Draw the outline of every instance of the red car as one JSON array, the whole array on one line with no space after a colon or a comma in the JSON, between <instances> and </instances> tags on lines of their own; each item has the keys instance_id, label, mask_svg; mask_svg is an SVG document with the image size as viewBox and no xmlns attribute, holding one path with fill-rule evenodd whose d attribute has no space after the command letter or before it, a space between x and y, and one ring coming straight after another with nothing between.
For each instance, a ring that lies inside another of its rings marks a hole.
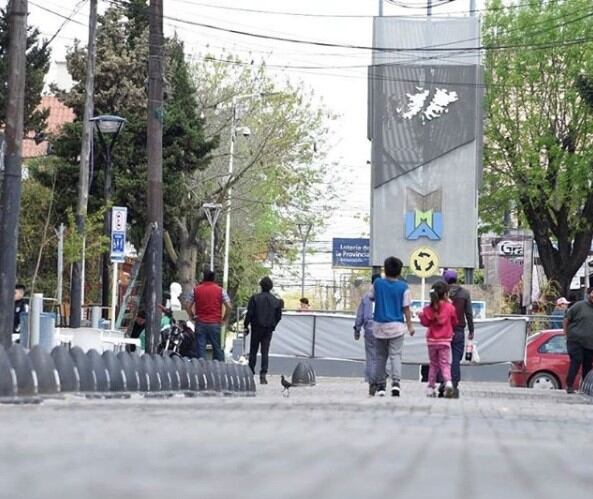
<instances>
[{"instance_id":1,"label":"red car","mask_svg":"<svg viewBox=\"0 0 593 499\"><path fill-rule=\"evenodd\" d=\"M541 389L566 389L566 378L570 362L567 350L566 337L561 329L542 331L532 336L528 340L526 348L526 362L512 362L509 374L509 382L512 387L527 387ZM575 389L580 383L580 373L575 381Z\"/></svg>"}]
</instances>

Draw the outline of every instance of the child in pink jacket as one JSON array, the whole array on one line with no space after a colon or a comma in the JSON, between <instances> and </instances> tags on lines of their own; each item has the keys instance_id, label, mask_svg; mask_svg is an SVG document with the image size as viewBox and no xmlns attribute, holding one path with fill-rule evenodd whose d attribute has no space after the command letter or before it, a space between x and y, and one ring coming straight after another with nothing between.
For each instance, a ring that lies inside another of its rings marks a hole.
<instances>
[{"instance_id":1,"label":"child in pink jacket","mask_svg":"<svg viewBox=\"0 0 593 499\"><path fill-rule=\"evenodd\" d=\"M451 368L450 364L451 354L451 342L454 332L454 328L457 324L457 316L455 308L448 300L448 285L442 281L437 281L430 290L431 303L422 310L419 315L421 324L427 328L426 338L430 363L429 368L427 396L432 397L436 396L435 386L439 370L445 384L445 396L450 399L453 394L453 386L451 380Z\"/></svg>"}]
</instances>

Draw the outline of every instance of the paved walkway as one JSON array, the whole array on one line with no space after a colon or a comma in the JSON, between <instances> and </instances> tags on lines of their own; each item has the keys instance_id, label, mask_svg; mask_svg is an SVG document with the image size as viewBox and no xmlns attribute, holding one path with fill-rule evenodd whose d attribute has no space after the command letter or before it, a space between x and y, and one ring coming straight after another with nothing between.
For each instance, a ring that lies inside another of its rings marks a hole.
<instances>
[{"instance_id":1,"label":"paved walkway","mask_svg":"<svg viewBox=\"0 0 593 499\"><path fill-rule=\"evenodd\" d=\"M0 498L183 498L362 498L519 498L556 499L570 497L590 497L593 492L593 406L578 395L511 389L504 385L485 383L467 384L461 400L426 399L421 384L404 381L402 399L368 399L365 384L351 380L319 379L317 387L293 389L290 398L282 398L279 378L274 376L255 398L175 398L167 400L87 400L74 397L46 402L39 406L0 406Z\"/></svg>"}]
</instances>

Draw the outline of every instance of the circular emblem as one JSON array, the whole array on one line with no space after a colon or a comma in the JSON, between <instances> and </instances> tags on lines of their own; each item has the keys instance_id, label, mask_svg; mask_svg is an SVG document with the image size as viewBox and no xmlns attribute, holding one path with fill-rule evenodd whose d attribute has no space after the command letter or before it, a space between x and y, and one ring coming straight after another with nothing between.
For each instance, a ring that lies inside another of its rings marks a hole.
<instances>
[{"instance_id":1,"label":"circular emblem","mask_svg":"<svg viewBox=\"0 0 593 499\"><path fill-rule=\"evenodd\" d=\"M439 266L439 262L437 254L431 248L422 247L417 249L411 254L409 266L412 272L417 276L422 278L429 277L438 272Z\"/></svg>"}]
</instances>

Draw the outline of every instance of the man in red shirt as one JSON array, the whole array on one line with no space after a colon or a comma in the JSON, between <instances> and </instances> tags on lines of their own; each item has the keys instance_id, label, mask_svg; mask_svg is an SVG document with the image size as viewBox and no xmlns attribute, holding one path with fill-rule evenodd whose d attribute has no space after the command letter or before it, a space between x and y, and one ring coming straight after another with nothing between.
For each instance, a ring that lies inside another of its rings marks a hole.
<instances>
[{"instance_id":1,"label":"man in red shirt","mask_svg":"<svg viewBox=\"0 0 593 499\"><path fill-rule=\"evenodd\" d=\"M197 353L198 358L205 358L207 342L212 345L214 359L223 362L224 360L224 352L220 345L221 333L221 327L227 320L231 312L232 306L229 298L227 294L219 285L215 283L215 273L211 270L205 270L203 276L203 281L194 288L193 297L193 306L189 305L188 310L189 316L196 323ZM222 311L224 306L224 315Z\"/></svg>"}]
</instances>

